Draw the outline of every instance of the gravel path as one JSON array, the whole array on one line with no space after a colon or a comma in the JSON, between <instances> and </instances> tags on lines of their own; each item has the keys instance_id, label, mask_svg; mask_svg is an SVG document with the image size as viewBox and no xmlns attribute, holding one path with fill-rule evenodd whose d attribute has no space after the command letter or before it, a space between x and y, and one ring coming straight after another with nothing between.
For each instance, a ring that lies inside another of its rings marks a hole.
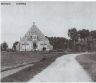
<instances>
[{"instance_id":1,"label":"gravel path","mask_svg":"<svg viewBox=\"0 0 96 83\"><path fill-rule=\"evenodd\" d=\"M92 82L92 80L88 73L86 72L75 58L77 57L75 56L81 56L81 55L86 53L82 53L78 54L69 54L62 56L58 58L50 65L45 69L33 77L28 83L35 82Z\"/></svg>"}]
</instances>

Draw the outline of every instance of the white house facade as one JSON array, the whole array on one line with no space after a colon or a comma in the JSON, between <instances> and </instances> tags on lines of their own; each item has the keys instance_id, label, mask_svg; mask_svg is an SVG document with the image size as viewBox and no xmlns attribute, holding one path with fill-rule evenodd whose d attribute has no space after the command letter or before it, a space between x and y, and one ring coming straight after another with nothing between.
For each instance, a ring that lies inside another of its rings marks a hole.
<instances>
[{"instance_id":1,"label":"white house facade","mask_svg":"<svg viewBox=\"0 0 96 83\"><path fill-rule=\"evenodd\" d=\"M28 32L24 35L25 36L21 38L19 43L17 44L16 49L18 51L35 51L33 50L42 51L48 51L53 49L53 47L50 43L49 41L44 35L37 27L34 22L31 28L30 28Z\"/></svg>"}]
</instances>

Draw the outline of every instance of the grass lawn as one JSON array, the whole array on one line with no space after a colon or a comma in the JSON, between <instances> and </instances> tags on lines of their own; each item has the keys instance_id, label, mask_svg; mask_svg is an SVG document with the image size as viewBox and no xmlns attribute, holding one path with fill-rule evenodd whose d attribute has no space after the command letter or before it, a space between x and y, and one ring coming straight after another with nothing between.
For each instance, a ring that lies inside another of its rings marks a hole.
<instances>
[{"instance_id":1,"label":"grass lawn","mask_svg":"<svg viewBox=\"0 0 96 83\"><path fill-rule=\"evenodd\" d=\"M27 63L35 62L39 61L44 57L49 57L54 56L59 54L63 54L65 52L2 52L1 55L1 66L13 66L18 64Z\"/></svg>"},{"instance_id":2,"label":"grass lawn","mask_svg":"<svg viewBox=\"0 0 96 83\"><path fill-rule=\"evenodd\" d=\"M39 62L38 60L35 64L34 62L35 65L31 66L33 67L26 68L14 74L9 76L2 79L0 80L3 82L25 82L31 79L32 79L33 76L40 72L55 60L56 58L61 56L65 54L64 52L54 52L48 53L40 52L34 53L36 52L30 52L30 54L29 56L29 51L27 54L26 52L26 56L24 52L24 56L22 52L20 55L16 55L19 53L15 53L14 55L3 55L6 56L5 58L9 57L7 58L9 59L5 59L8 61L3 62L5 61L2 61L2 65L6 65L7 67L7 63L9 65L17 65L15 64L26 62L27 63L28 62L32 62L35 58L37 60L38 58ZM47 58L45 59L41 59L41 58L45 57ZM4 57L3 58L2 60L4 60ZM13 63L11 62L14 61ZM19 61L20 60L22 61Z\"/></svg>"},{"instance_id":3,"label":"grass lawn","mask_svg":"<svg viewBox=\"0 0 96 83\"><path fill-rule=\"evenodd\" d=\"M14 66L20 64L26 63L35 62L38 60L40 60L43 56L43 54L32 52L4 52L6 53L1 53L1 66Z\"/></svg>"},{"instance_id":4,"label":"grass lawn","mask_svg":"<svg viewBox=\"0 0 96 83\"><path fill-rule=\"evenodd\" d=\"M78 56L76 58L86 71L87 71L94 81L96 81L96 52L93 53L87 54L86 54Z\"/></svg>"}]
</instances>

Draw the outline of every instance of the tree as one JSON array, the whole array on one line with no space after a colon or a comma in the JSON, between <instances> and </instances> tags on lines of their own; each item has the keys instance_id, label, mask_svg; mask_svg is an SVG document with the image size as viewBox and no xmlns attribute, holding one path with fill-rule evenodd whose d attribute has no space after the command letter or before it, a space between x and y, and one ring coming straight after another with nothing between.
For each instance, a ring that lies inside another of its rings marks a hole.
<instances>
[{"instance_id":1,"label":"tree","mask_svg":"<svg viewBox=\"0 0 96 83\"><path fill-rule=\"evenodd\" d=\"M1 51L3 51L3 43L1 43L0 48L1 46Z\"/></svg>"},{"instance_id":2,"label":"tree","mask_svg":"<svg viewBox=\"0 0 96 83\"><path fill-rule=\"evenodd\" d=\"M77 41L78 39L78 33L76 29L77 28L73 28L68 30L68 35L70 38L71 39L74 41Z\"/></svg>"},{"instance_id":3,"label":"tree","mask_svg":"<svg viewBox=\"0 0 96 83\"><path fill-rule=\"evenodd\" d=\"M61 50L67 49L67 44L68 46L67 42L68 44L68 39L61 37L47 37L50 42L50 43L53 47L54 50L63 49Z\"/></svg>"},{"instance_id":4,"label":"tree","mask_svg":"<svg viewBox=\"0 0 96 83\"><path fill-rule=\"evenodd\" d=\"M16 45L20 42L17 41L13 43L12 49L15 51L16 51Z\"/></svg>"},{"instance_id":5,"label":"tree","mask_svg":"<svg viewBox=\"0 0 96 83\"><path fill-rule=\"evenodd\" d=\"M89 49L88 45L89 47L89 42L88 41L90 34L89 30L85 29L81 29L83 30L79 30L78 33L81 40L81 42L82 50L86 50L87 49L88 50Z\"/></svg>"},{"instance_id":6,"label":"tree","mask_svg":"<svg viewBox=\"0 0 96 83\"><path fill-rule=\"evenodd\" d=\"M73 43L72 49L73 48L75 50L76 43L78 40L78 33L76 29L77 28L73 28L68 30L68 35L72 41Z\"/></svg>"},{"instance_id":7,"label":"tree","mask_svg":"<svg viewBox=\"0 0 96 83\"><path fill-rule=\"evenodd\" d=\"M96 39L96 30L94 30L90 32L90 34L92 38L91 46L92 44L91 48L92 50L96 49L95 44L96 44L94 39Z\"/></svg>"},{"instance_id":8,"label":"tree","mask_svg":"<svg viewBox=\"0 0 96 83\"><path fill-rule=\"evenodd\" d=\"M83 29L81 30L79 30L78 33L80 37L80 38L85 40L89 37L90 33L89 30Z\"/></svg>"},{"instance_id":9,"label":"tree","mask_svg":"<svg viewBox=\"0 0 96 83\"><path fill-rule=\"evenodd\" d=\"M5 42L1 44L1 51L7 51L8 46L9 45Z\"/></svg>"},{"instance_id":10,"label":"tree","mask_svg":"<svg viewBox=\"0 0 96 83\"><path fill-rule=\"evenodd\" d=\"M96 30L94 30L90 32L90 33L92 37L92 39L96 39Z\"/></svg>"}]
</instances>

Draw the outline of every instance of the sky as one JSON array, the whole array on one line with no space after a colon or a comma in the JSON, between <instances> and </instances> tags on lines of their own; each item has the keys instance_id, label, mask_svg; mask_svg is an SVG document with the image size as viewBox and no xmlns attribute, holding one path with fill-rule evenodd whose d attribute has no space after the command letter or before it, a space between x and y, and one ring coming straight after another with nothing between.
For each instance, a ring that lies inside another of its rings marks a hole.
<instances>
[{"instance_id":1,"label":"sky","mask_svg":"<svg viewBox=\"0 0 96 83\"><path fill-rule=\"evenodd\" d=\"M10 48L14 42L20 40L20 37L23 37L26 32L30 29L34 21L37 26L44 34L45 35L50 37L54 36L59 37L64 37L68 38L68 29L75 27L77 30L84 29L89 29L90 31L92 30L96 30L96 2L58 2L42 2L38 1L40 2L23 2L27 4L25 5L17 5L15 4L19 2L7 2L11 4L9 5L1 5L1 42L2 42L6 41L8 44Z\"/></svg>"}]
</instances>

